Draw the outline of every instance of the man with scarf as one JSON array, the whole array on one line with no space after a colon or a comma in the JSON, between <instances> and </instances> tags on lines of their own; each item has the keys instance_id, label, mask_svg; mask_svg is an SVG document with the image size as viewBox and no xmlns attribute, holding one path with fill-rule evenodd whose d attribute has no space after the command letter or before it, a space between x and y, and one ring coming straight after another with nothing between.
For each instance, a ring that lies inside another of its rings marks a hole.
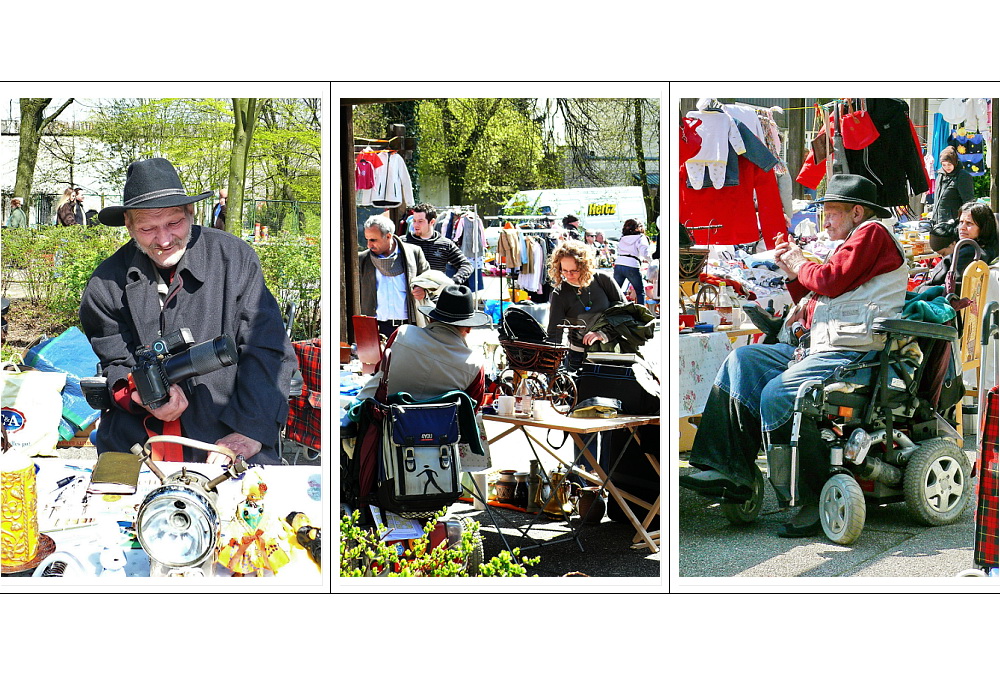
<instances>
[{"instance_id":1,"label":"man with scarf","mask_svg":"<svg viewBox=\"0 0 1000 675\"><path fill-rule=\"evenodd\" d=\"M811 332L808 348L792 345L788 339L776 344L756 344L739 348L728 356L715 380L688 461L702 471L680 477L680 485L703 494L738 501L750 498L756 459L764 444L788 444L791 438L794 397L801 383L811 379L826 380L838 367L876 357L885 340L871 330L876 318L897 318L903 306L908 274L902 248L878 218L888 218L891 212L877 204L877 187L865 177L847 174L833 176L822 199L825 227L833 241L842 242L823 264L808 261L794 243L775 241L775 261L786 275L786 287L797 305L786 320L786 328L796 322ZM805 537L820 533L819 495L830 471L816 425L803 422L800 432L799 484L802 509L777 533L783 537Z\"/></svg>"},{"instance_id":2,"label":"man with scarf","mask_svg":"<svg viewBox=\"0 0 1000 675\"><path fill-rule=\"evenodd\" d=\"M361 311L365 316L376 316L379 334L388 337L401 325L415 323L417 315L415 301L409 290L410 281L430 269L422 251L418 247L405 243L394 233L395 227L390 219L381 215L373 215L365 222L364 229L367 250L359 253L359 267Z\"/></svg>"}]
</instances>

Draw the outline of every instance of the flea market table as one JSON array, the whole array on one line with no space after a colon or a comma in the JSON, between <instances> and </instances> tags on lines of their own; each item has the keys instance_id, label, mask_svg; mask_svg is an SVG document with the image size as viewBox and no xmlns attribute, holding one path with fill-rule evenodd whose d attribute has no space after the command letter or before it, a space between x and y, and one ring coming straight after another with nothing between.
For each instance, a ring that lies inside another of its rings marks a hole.
<instances>
[{"instance_id":1,"label":"flea market table","mask_svg":"<svg viewBox=\"0 0 1000 675\"><path fill-rule=\"evenodd\" d=\"M103 495L86 493L95 460L67 460L51 458L35 458L39 531L54 542L56 552L68 552L78 563L65 576L76 576L75 582L90 578L94 583L108 581L107 577L146 577L150 575L150 559L143 549L126 540L128 530L133 527L138 510L146 495L160 486L160 482L144 464L140 471L137 492L132 495ZM244 500L246 484L263 482L266 490L262 523L276 532L282 531L274 521L283 521L288 514L296 511L305 514L313 526L322 528L324 522L322 504L322 477L318 466L253 466L239 478L227 480L218 485L216 505L222 527L235 520L237 507ZM321 570L301 546L291 543L285 547L288 560L275 574L283 580L310 583L321 583ZM159 468L167 477L183 468L213 478L222 473L222 466L193 463L156 462ZM124 552L125 566L111 575L102 563L101 553L119 546ZM232 576L230 570L217 562L210 568L214 576ZM69 477L73 480L60 487Z\"/></svg>"},{"instance_id":2,"label":"flea market table","mask_svg":"<svg viewBox=\"0 0 1000 675\"><path fill-rule=\"evenodd\" d=\"M593 473L576 468L573 473L606 490L617 503L637 533L633 541L640 547L647 547L654 553L659 550L659 532L649 532L647 528L659 511L659 497L651 504L618 488L609 478L608 473L614 473L614 465L609 472L605 472L583 439L584 435L626 428L632 433L628 443L637 442L636 428L646 425L659 425L659 416L624 416L613 418L573 418L553 413L542 419L528 417L487 414L482 416L485 421L505 423L510 426L489 440L490 445L519 430L523 433L536 457L540 460L536 448L540 448L564 465L575 466L583 458L592 468ZM547 444L541 441L531 432L563 431L573 440L575 451L572 460L560 456ZM649 515L641 522L630 508L629 501L648 510ZM582 550L579 539L582 529L582 522L575 529L571 536ZM521 533L530 538L528 533L535 521ZM522 548L526 549L544 545L540 543ZM659 469L653 458L651 469ZM496 524L499 535L506 541ZM555 543L554 539L543 544ZM480 499L485 501L484 496L480 494Z\"/></svg>"}]
</instances>

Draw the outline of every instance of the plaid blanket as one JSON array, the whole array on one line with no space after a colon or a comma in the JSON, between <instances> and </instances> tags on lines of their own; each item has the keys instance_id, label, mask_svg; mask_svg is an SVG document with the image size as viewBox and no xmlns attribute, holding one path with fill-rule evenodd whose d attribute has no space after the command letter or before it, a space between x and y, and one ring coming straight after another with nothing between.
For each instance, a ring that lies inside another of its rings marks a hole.
<instances>
[{"instance_id":1,"label":"plaid blanket","mask_svg":"<svg viewBox=\"0 0 1000 675\"><path fill-rule=\"evenodd\" d=\"M286 435L290 439L317 450L321 450L321 340L318 338L292 343L304 381L301 395L290 398Z\"/></svg>"},{"instance_id":2,"label":"plaid blanket","mask_svg":"<svg viewBox=\"0 0 1000 675\"><path fill-rule=\"evenodd\" d=\"M977 565L990 568L998 566L998 533L1000 533L998 498L998 437L1000 433L1000 423L998 423L998 404L1000 396L996 385L987 393L985 415L982 424L980 448L977 463L979 476L978 483L978 502L976 512L976 533L974 559Z\"/></svg>"}]
</instances>

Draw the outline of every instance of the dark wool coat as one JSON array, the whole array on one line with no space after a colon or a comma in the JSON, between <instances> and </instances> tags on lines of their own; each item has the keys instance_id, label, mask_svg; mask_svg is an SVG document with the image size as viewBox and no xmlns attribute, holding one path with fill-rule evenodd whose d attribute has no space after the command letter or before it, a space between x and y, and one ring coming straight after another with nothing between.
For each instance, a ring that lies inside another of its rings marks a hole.
<instances>
[{"instance_id":1,"label":"dark wool coat","mask_svg":"<svg viewBox=\"0 0 1000 675\"><path fill-rule=\"evenodd\" d=\"M285 331L279 306L265 284L257 254L249 244L227 232L193 225L189 247L177 266L166 304L161 312L156 286L158 277L151 260L130 241L97 267L83 294L79 317L110 386L127 376L135 363L135 348L150 345L161 335L185 327L190 329L196 344L227 334L235 341L239 363L180 382L190 404L181 417L182 435L211 444L234 431L262 442L262 452L275 449L280 427L287 420L289 383L297 361ZM97 435L98 451L129 451L132 445L149 437L142 424L147 412L136 414L115 406L102 414ZM185 447L185 460L204 461L206 452ZM150 425L158 434L162 423L152 418Z\"/></svg>"}]
</instances>

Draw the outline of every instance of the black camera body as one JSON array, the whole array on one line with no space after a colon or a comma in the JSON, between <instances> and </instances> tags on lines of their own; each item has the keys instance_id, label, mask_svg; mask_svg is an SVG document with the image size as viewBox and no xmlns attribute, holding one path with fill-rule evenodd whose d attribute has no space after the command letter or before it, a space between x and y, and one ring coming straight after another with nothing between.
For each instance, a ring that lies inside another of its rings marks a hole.
<instances>
[{"instance_id":1,"label":"black camera body","mask_svg":"<svg viewBox=\"0 0 1000 675\"><path fill-rule=\"evenodd\" d=\"M238 357L234 341L226 334L196 345L189 328L183 328L169 334L147 346L139 347L135 353L136 363L131 372L133 383L141 398L143 405L150 409L159 408L169 400L169 386L194 376L204 375L237 363ZM106 410L112 407L105 377L81 378L81 388L89 404L95 409Z\"/></svg>"},{"instance_id":2,"label":"black camera body","mask_svg":"<svg viewBox=\"0 0 1000 675\"><path fill-rule=\"evenodd\" d=\"M132 378L144 406L151 409L162 407L169 399L169 386L193 376L208 374L218 369L236 364L238 358L234 342L227 334L195 345L189 328L182 328L165 336L148 347L144 346L136 350L136 363L132 370Z\"/></svg>"}]
</instances>

